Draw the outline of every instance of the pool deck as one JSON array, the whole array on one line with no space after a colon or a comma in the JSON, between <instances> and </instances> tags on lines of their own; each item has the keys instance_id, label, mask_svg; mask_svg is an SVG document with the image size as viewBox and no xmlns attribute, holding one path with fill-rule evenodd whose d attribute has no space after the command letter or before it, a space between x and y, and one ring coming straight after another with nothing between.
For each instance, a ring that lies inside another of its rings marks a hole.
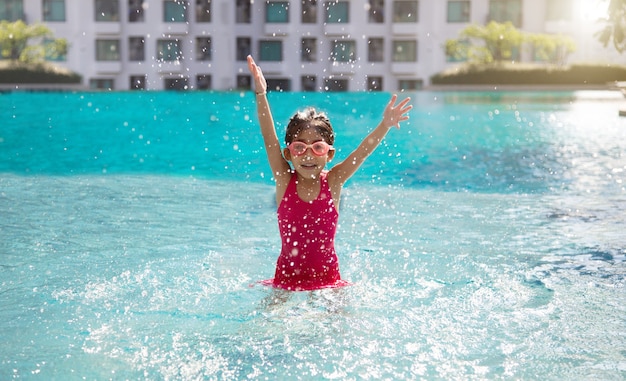
<instances>
[{"instance_id":1,"label":"pool deck","mask_svg":"<svg viewBox=\"0 0 626 381\"><path fill-rule=\"evenodd\" d=\"M424 86L421 90L430 91L556 91L599 90L609 90L626 89L626 82L612 82L605 85L492 85L434 85ZM0 83L0 91L98 91L109 91L107 90L94 90L83 84L18 84L14 83L10 84L4 83Z\"/></svg>"},{"instance_id":2,"label":"pool deck","mask_svg":"<svg viewBox=\"0 0 626 381\"><path fill-rule=\"evenodd\" d=\"M626 81L616 81L601 85L436 85L424 87L423 90L438 91L574 91L597 90L607 90L620 91L626 99ZM626 105L618 108L618 115L626 118Z\"/></svg>"},{"instance_id":3,"label":"pool deck","mask_svg":"<svg viewBox=\"0 0 626 381\"><path fill-rule=\"evenodd\" d=\"M2 83L0 86L0 92L24 91L27 92L48 92L71 91L87 91L90 89L82 84L6 84Z\"/></svg>"},{"instance_id":4,"label":"pool deck","mask_svg":"<svg viewBox=\"0 0 626 381\"><path fill-rule=\"evenodd\" d=\"M619 90L626 98L626 81L617 81L601 85L563 85L559 86L551 85L437 85L425 86L422 90L431 91L557 91L612 90ZM105 90L93 90L82 84L0 84L0 93L5 92L21 91L30 92L52 92L67 91L71 92L78 91L107 91ZM619 108L618 115L626 117L626 106Z\"/></svg>"},{"instance_id":5,"label":"pool deck","mask_svg":"<svg viewBox=\"0 0 626 381\"><path fill-rule=\"evenodd\" d=\"M615 87L620 90L622 94L626 97L626 81L617 81L619 82L615 82ZM623 116L626 117L626 107L624 108L620 108L619 111L619 116Z\"/></svg>"},{"instance_id":6,"label":"pool deck","mask_svg":"<svg viewBox=\"0 0 626 381\"><path fill-rule=\"evenodd\" d=\"M523 91L565 91L588 90L607 90L626 89L626 81L622 82L613 82L602 85L505 85L495 85L491 84L481 85L434 85L424 86L421 90L432 91L514 91L518 90ZM83 84L33 84L25 83L21 84L15 83L0 83L0 90L11 91L61 91L65 90L72 91L81 91L90 90L89 87Z\"/></svg>"},{"instance_id":7,"label":"pool deck","mask_svg":"<svg viewBox=\"0 0 626 381\"><path fill-rule=\"evenodd\" d=\"M588 85L584 86L578 85L566 85L562 86L546 85L435 85L423 87L423 90L430 91L562 91L607 90L619 90L626 98L626 81L617 81L603 85ZM59 92L67 91L71 92L78 91L107 91L105 90L93 90L81 84L0 84L0 93L17 91L34 92ZM626 105L618 110L618 115L626 118Z\"/></svg>"},{"instance_id":8,"label":"pool deck","mask_svg":"<svg viewBox=\"0 0 626 381\"><path fill-rule=\"evenodd\" d=\"M605 85L524 85L496 85L492 84L486 85L436 85L424 86L422 90L433 91L574 91L597 90L614 90L617 88L613 82Z\"/></svg>"}]
</instances>

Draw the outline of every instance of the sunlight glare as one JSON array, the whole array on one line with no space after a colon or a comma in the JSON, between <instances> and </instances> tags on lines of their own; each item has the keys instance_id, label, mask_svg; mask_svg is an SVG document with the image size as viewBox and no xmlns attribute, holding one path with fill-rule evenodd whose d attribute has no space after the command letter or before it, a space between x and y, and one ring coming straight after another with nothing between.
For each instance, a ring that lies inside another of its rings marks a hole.
<instances>
[{"instance_id":1,"label":"sunlight glare","mask_svg":"<svg viewBox=\"0 0 626 381\"><path fill-rule=\"evenodd\" d=\"M580 19L584 21L594 23L601 18L606 17L608 8L608 0L577 0L577 12Z\"/></svg>"}]
</instances>

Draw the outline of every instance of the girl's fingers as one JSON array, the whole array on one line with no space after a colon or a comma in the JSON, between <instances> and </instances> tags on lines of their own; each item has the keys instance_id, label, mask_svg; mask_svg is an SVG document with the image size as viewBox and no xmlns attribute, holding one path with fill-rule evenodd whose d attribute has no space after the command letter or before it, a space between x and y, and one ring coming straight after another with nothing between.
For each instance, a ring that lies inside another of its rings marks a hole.
<instances>
[{"instance_id":1,"label":"girl's fingers","mask_svg":"<svg viewBox=\"0 0 626 381\"><path fill-rule=\"evenodd\" d=\"M402 109L405 107L410 100L410 97L407 97L398 104L398 107ZM411 107L413 106L408 106Z\"/></svg>"},{"instance_id":2,"label":"girl's fingers","mask_svg":"<svg viewBox=\"0 0 626 381\"><path fill-rule=\"evenodd\" d=\"M407 105L410 101L411 98L409 97L406 98L396 105L395 104L395 103L397 99L397 95L395 94L394 93L390 102L390 105L392 109L399 110L403 114L412 109L412 105Z\"/></svg>"},{"instance_id":3,"label":"girl's fingers","mask_svg":"<svg viewBox=\"0 0 626 381\"><path fill-rule=\"evenodd\" d=\"M407 105L410 100L410 98L406 97L398 106L398 107L400 110L401 114L404 114L411 110L413 107L411 104Z\"/></svg>"},{"instance_id":4,"label":"girl's fingers","mask_svg":"<svg viewBox=\"0 0 626 381\"><path fill-rule=\"evenodd\" d=\"M387 106L387 108L393 108L397 99L397 95L395 94L393 94Z\"/></svg>"}]
</instances>

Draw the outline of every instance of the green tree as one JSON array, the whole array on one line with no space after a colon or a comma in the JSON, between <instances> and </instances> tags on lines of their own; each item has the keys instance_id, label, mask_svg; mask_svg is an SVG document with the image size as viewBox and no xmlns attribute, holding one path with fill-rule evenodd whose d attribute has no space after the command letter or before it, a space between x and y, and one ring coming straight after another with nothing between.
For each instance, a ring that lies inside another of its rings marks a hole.
<instances>
[{"instance_id":1,"label":"green tree","mask_svg":"<svg viewBox=\"0 0 626 381\"><path fill-rule=\"evenodd\" d=\"M600 20L604 23L604 28L602 29L595 35L606 48L612 39L613 45L618 52L622 53L626 51L626 0L610 0L610 1L607 11L607 17Z\"/></svg>"},{"instance_id":2,"label":"green tree","mask_svg":"<svg viewBox=\"0 0 626 381\"><path fill-rule=\"evenodd\" d=\"M43 61L46 57L51 58L56 58L67 53L68 45L67 40L53 38L53 33L48 27L42 24L36 24L28 25L20 20L13 22L9 22L4 20L0 22L0 57L4 59L8 59L15 62L28 63L37 63Z\"/></svg>"},{"instance_id":3,"label":"green tree","mask_svg":"<svg viewBox=\"0 0 626 381\"><path fill-rule=\"evenodd\" d=\"M507 60L510 60L513 56L515 49L519 48L523 40L521 32L515 28L511 22L500 23L492 21L485 26L474 24L470 25L460 32L459 39L446 41L446 54L454 57L458 59L466 59L472 62L488 64L491 63L500 63Z\"/></svg>"},{"instance_id":4,"label":"green tree","mask_svg":"<svg viewBox=\"0 0 626 381\"><path fill-rule=\"evenodd\" d=\"M525 41L529 43L532 46L535 59L552 63L559 65L564 65L569 54L575 51L576 45L573 39L567 36L559 35L553 35L537 33L530 33L525 35Z\"/></svg>"},{"instance_id":5,"label":"green tree","mask_svg":"<svg viewBox=\"0 0 626 381\"><path fill-rule=\"evenodd\" d=\"M515 53L520 51L524 43L532 44L534 54L537 58L559 64L563 64L568 54L574 51L575 47L573 40L567 37L544 34L536 34L524 33L516 28L511 22L500 23L492 21L485 26L473 24L461 31L458 39L447 40L445 44L446 55L457 60L466 60L472 63L482 64L501 63L514 59Z\"/></svg>"}]
</instances>

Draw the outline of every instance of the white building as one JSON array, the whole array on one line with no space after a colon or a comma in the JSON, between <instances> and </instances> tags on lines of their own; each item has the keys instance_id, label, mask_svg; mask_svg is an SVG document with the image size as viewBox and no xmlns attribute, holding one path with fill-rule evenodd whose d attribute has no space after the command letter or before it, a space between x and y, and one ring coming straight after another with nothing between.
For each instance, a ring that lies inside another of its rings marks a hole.
<instances>
[{"instance_id":1,"label":"white building","mask_svg":"<svg viewBox=\"0 0 626 381\"><path fill-rule=\"evenodd\" d=\"M56 37L66 38L70 43L69 53L59 64L81 74L85 85L93 88L130 89L206 89L225 90L251 87L245 57L251 53L265 72L270 87L291 91L341 91L418 89L428 85L431 76L455 64L446 57L443 46L447 39L456 38L461 30L472 23L484 24L490 20L511 21L522 31L571 35L577 42L579 48L570 58L570 62L605 62L624 63L626 58L600 45L593 35L597 27L589 19L597 0L297 0L0 0L0 19L23 19L28 23L42 22L52 29ZM528 52L520 52L519 61L533 61Z\"/></svg>"}]
</instances>

